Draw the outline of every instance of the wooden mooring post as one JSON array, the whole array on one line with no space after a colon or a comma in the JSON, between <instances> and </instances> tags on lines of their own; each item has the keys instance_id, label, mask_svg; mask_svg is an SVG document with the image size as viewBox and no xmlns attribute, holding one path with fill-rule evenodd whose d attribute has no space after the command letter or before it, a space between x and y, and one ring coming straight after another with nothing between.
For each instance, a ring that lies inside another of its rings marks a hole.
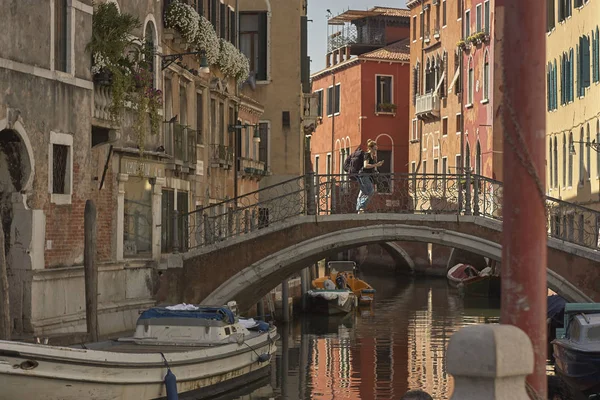
<instances>
[{"instance_id":1,"label":"wooden mooring post","mask_svg":"<svg viewBox=\"0 0 600 400\"><path fill-rule=\"evenodd\" d=\"M8 278L5 248L5 242L4 229L0 220L0 287L1 291L0 300L0 340L11 340L11 328L10 305L9 297L10 298Z\"/></svg>"},{"instance_id":2,"label":"wooden mooring post","mask_svg":"<svg viewBox=\"0 0 600 400\"><path fill-rule=\"evenodd\" d=\"M96 217L96 208L92 200L87 200L84 213L84 274L85 284L86 312L87 332L91 341L94 342L98 341L98 317L97 313L98 307L98 269L95 261L96 255L96 234L97 230Z\"/></svg>"}]
</instances>

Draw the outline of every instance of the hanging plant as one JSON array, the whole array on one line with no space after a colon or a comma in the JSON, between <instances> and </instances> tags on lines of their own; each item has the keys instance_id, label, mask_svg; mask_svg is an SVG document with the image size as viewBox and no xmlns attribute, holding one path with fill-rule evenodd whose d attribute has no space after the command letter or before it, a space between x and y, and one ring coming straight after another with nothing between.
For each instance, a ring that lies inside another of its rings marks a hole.
<instances>
[{"instance_id":1,"label":"hanging plant","mask_svg":"<svg viewBox=\"0 0 600 400\"><path fill-rule=\"evenodd\" d=\"M217 65L223 74L228 77L236 79L239 84L248 78L249 72L249 62L246 56L242 53L231 43L223 39L220 39L220 53Z\"/></svg>"},{"instance_id":2,"label":"hanging plant","mask_svg":"<svg viewBox=\"0 0 600 400\"><path fill-rule=\"evenodd\" d=\"M189 5L178 0L174 0L169 6L166 11L165 18L165 23L167 28L171 28L177 31L187 43L195 43L199 31L200 17L198 13Z\"/></svg>"},{"instance_id":3,"label":"hanging plant","mask_svg":"<svg viewBox=\"0 0 600 400\"><path fill-rule=\"evenodd\" d=\"M136 43L131 39L133 31L141 26L140 20L129 14L121 14L114 3L104 3L97 6L94 11L92 23L92 37L85 49L92 54L92 66L91 71L96 82L105 85L110 85L112 90L112 101L109 110L112 119L116 121L120 117L125 101L126 95L132 84L131 61L125 54L126 50Z\"/></svg>"},{"instance_id":4,"label":"hanging plant","mask_svg":"<svg viewBox=\"0 0 600 400\"><path fill-rule=\"evenodd\" d=\"M209 65L216 65L220 57L220 52L221 46L219 42L219 39L213 26L205 17L199 15L198 34L194 42L194 45L197 50L203 50L207 58Z\"/></svg>"},{"instance_id":5,"label":"hanging plant","mask_svg":"<svg viewBox=\"0 0 600 400\"><path fill-rule=\"evenodd\" d=\"M250 72L250 67L248 58L240 51L238 51L238 71L235 77L238 83L239 84L240 84L247 80L249 76Z\"/></svg>"}]
</instances>

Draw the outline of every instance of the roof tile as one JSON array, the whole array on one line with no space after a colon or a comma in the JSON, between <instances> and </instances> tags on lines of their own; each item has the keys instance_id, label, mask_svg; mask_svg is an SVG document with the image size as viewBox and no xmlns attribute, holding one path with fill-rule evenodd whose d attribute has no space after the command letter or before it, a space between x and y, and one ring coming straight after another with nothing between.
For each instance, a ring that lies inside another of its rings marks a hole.
<instances>
[{"instance_id":1,"label":"roof tile","mask_svg":"<svg viewBox=\"0 0 600 400\"><path fill-rule=\"evenodd\" d=\"M379 59L383 60L406 61L410 61L410 39L406 38L385 47L363 54L359 57L363 59Z\"/></svg>"}]
</instances>

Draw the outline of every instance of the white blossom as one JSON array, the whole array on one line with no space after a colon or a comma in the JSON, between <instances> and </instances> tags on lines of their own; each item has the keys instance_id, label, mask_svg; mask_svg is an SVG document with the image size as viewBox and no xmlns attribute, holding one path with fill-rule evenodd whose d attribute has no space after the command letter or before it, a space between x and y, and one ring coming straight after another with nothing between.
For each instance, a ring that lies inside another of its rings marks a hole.
<instances>
[{"instance_id":1,"label":"white blossom","mask_svg":"<svg viewBox=\"0 0 600 400\"><path fill-rule=\"evenodd\" d=\"M199 50L204 50L208 61L209 65L216 65L219 59L220 49L219 39L212 24L203 16L199 16L198 33L194 42L195 47Z\"/></svg>"},{"instance_id":2,"label":"white blossom","mask_svg":"<svg viewBox=\"0 0 600 400\"><path fill-rule=\"evenodd\" d=\"M249 72L249 62L245 55L238 50L233 44L221 38L220 43L220 53L218 62L218 66L222 73L227 76L235 79L239 82L243 82L247 79Z\"/></svg>"},{"instance_id":3,"label":"white blossom","mask_svg":"<svg viewBox=\"0 0 600 400\"><path fill-rule=\"evenodd\" d=\"M165 17L165 21L168 28L174 29L189 43L194 43L196 40L199 32L200 20L199 14L188 4L182 3L178 0L172 2L167 10Z\"/></svg>"}]
</instances>

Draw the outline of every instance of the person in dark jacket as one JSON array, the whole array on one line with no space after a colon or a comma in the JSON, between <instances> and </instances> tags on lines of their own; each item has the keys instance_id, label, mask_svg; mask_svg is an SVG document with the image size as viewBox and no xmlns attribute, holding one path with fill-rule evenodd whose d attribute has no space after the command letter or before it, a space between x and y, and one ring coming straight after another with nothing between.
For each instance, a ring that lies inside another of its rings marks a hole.
<instances>
[{"instance_id":1,"label":"person in dark jacket","mask_svg":"<svg viewBox=\"0 0 600 400\"><path fill-rule=\"evenodd\" d=\"M377 143L373 140L369 139L367 142L367 147L368 149L364 156L364 164L357 178L360 187L360 191L358 196L356 209L359 214L364 213L365 209L371 198L374 192L374 187L373 174L377 173L377 167L383 166L383 161L377 162Z\"/></svg>"},{"instance_id":2,"label":"person in dark jacket","mask_svg":"<svg viewBox=\"0 0 600 400\"><path fill-rule=\"evenodd\" d=\"M400 400L433 400L433 398L428 393L421 390L410 390L403 395Z\"/></svg>"}]
</instances>

